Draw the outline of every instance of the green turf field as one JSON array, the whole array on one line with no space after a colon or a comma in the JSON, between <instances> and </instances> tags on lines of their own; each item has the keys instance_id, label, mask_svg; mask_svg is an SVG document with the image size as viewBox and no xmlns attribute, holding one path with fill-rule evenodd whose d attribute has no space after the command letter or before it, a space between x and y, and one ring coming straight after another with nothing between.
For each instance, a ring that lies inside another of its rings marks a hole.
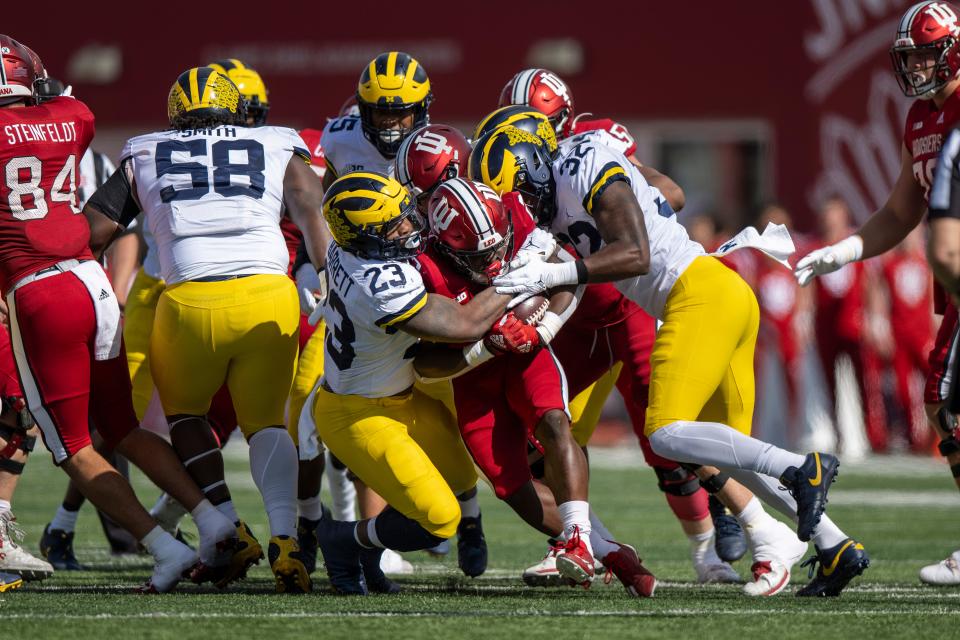
<instances>
[{"instance_id":1,"label":"green turf field","mask_svg":"<svg viewBox=\"0 0 960 640\"><path fill-rule=\"evenodd\" d=\"M465 579L457 570L455 556L439 562L421 553L406 555L419 569L414 575L396 578L405 588L403 595L348 598L329 595L322 568L316 575L314 595L276 596L265 561L229 592L187 584L174 595L138 596L129 591L150 574L149 562L143 557L116 559L101 550L105 546L94 511L87 505L80 518L76 547L79 559L92 569L88 573L59 573L49 580L0 595L0 638L205 638L388 638L427 637L436 640L462 638L575 638L591 636L681 638L960 638L960 589L922 587L916 578L919 566L942 558L960 544L960 499L945 468L933 462L890 459L844 466L831 494L830 513L841 526L864 542L873 559L873 567L838 600L799 600L789 591L765 600L746 598L736 586L697 587L688 558L688 544L635 451L593 455L592 503L619 539L634 544L662 583L653 600L630 600L616 581L591 588L542 590L525 587L519 580L519 570L540 558L545 542L484 490L482 498L491 569L478 580ZM41 452L32 459L13 505L32 551L61 497L66 478ZM268 539L265 515L244 460L243 444L230 445L227 476L239 510L263 543ZM145 482L136 483L143 502L151 502L156 495ZM796 567L793 585L804 582L806 572ZM741 561L736 568L746 574L749 562Z\"/></svg>"}]
</instances>

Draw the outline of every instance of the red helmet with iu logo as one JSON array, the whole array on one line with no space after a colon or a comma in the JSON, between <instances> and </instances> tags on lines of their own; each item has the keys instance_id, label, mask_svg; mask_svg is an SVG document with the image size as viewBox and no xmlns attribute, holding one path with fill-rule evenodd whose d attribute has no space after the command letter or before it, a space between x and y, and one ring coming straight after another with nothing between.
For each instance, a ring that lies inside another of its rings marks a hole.
<instances>
[{"instance_id":1,"label":"red helmet with iu logo","mask_svg":"<svg viewBox=\"0 0 960 640\"><path fill-rule=\"evenodd\" d=\"M546 115L553 125L558 138L565 138L572 134L574 119L574 106L571 93L565 82L555 74L545 69L537 68L523 70L514 76L502 90L499 102L500 107L511 105L521 105L534 108Z\"/></svg>"},{"instance_id":2,"label":"red helmet with iu logo","mask_svg":"<svg viewBox=\"0 0 960 640\"><path fill-rule=\"evenodd\" d=\"M897 79L904 94L909 97L930 98L947 83L956 77L960 67L960 27L956 8L949 3L928 1L915 4L908 9L900 21L895 42L890 52Z\"/></svg>"},{"instance_id":3,"label":"red helmet with iu logo","mask_svg":"<svg viewBox=\"0 0 960 640\"><path fill-rule=\"evenodd\" d=\"M0 65L0 104L22 100L31 102L34 94L34 83L42 72L43 66L38 56L25 46L7 35L0 35L0 54L2 54L2 65Z\"/></svg>"},{"instance_id":4,"label":"red helmet with iu logo","mask_svg":"<svg viewBox=\"0 0 960 640\"><path fill-rule=\"evenodd\" d=\"M434 189L443 181L467 174L467 164L471 149L470 144L461 132L450 126L437 124L426 126L416 130L406 137L399 149L395 159L396 179L414 195L418 210L422 214L427 214L427 204Z\"/></svg>"},{"instance_id":5,"label":"red helmet with iu logo","mask_svg":"<svg viewBox=\"0 0 960 640\"><path fill-rule=\"evenodd\" d=\"M429 202L430 236L437 251L463 275L478 284L489 284L490 280L501 272L505 258L511 250L513 242L513 225L509 215L496 193L485 185L461 178L455 178L446 181L436 188Z\"/></svg>"}]
</instances>

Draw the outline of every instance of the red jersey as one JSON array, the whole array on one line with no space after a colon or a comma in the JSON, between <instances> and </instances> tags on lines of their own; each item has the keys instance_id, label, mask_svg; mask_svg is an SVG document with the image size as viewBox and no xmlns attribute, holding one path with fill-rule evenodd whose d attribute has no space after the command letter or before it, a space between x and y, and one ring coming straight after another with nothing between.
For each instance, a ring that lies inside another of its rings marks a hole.
<instances>
[{"instance_id":1,"label":"red jersey","mask_svg":"<svg viewBox=\"0 0 960 640\"><path fill-rule=\"evenodd\" d=\"M324 175L326 166L323 151L320 145L320 138L322 131L314 129L304 129L299 132L311 154L311 167L321 179ZM292 220L286 215L281 218L280 226L290 257L288 265L288 274L293 278L292 268L295 261L298 249L303 240L302 233Z\"/></svg>"},{"instance_id":2,"label":"red jersey","mask_svg":"<svg viewBox=\"0 0 960 640\"><path fill-rule=\"evenodd\" d=\"M614 147L624 155L628 157L632 155L636 152L636 145L635 141L625 126L610 119L590 119L590 120L578 118L573 125L572 135L599 130L607 132L614 139L610 145Z\"/></svg>"},{"instance_id":3,"label":"red jersey","mask_svg":"<svg viewBox=\"0 0 960 640\"><path fill-rule=\"evenodd\" d=\"M909 342L911 347L920 348L929 347L934 334L930 311L932 303L931 275L924 254L911 252L895 251L886 256L882 264L883 275L887 283L890 296L890 324L896 343Z\"/></svg>"},{"instance_id":4,"label":"red jersey","mask_svg":"<svg viewBox=\"0 0 960 640\"><path fill-rule=\"evenodd\" d=\"M311 155L311 166L320 178L324 176L326 169L325 155L321 143L322 130L312 129L308 128L300 131L299 133Z\"/></svg>"},{"instance_id":5,"label":"red jersey","mask_svg":"<svg viewBox=\"0 0 960 640\"><path fill-rule=\"evenodd\" d=\"M852 341L858 341L861 337L864 320L864 289L865 267L863 262L858 261L847 265L836 271L822 275L816 279L816 308L815 321L818 334L824 333Z\"/></svg>"},{"instance_id":6,"label":"red jersey","mask_svg":"<svg viewBox=\"0 0 960 640\"><path fill-rule=\"evenodd\" d=\"M90 232L86 220L80 213L76 191L79 162L94 135L94 116L84 103L69 97L58 97L38 106L0 109L0 243L0 288L5 294L19 279L67 259L93 259L88 246Z\"/></svg>"}]
</instances>

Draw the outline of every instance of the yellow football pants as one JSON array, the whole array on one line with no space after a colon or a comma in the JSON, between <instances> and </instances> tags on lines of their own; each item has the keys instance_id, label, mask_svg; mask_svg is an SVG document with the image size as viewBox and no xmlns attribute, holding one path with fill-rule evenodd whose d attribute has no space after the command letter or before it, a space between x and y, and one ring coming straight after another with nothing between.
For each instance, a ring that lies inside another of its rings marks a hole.
<instances>
[{"instance_id":1,"label":"yellow football pants","mask_svg":"<svg viewBox=\"0 0 960 640\"><path fill-rule=\"evenodd\" d=\"M750 435L755 398L754 353L759 323L759 307L753 291L740 276L712 257L703 256L696 259L673 286L665 306L664 321L657 334L651 358L651 378L645 432L648 436L661 427L680 421L705 421L722 423Z\"/></svg>"},{"instance_id":2,"label":"yellow football pants","mask_svg":"<svg viewBox=\"0 0 960 640\"><path fill-rule=\"evenodd\" d=\"M290 394L287 427L293 441L299 443L298 427L300 416L308 395L323 374L324 368L324 354L325 322L321 319L314 332L307 341L299 355L296 372Z\"/></svg>"},{"instance_id":3,"label":"yellow football pants","mask_svg":"<svg viewBox=\"0 0 960 640\"><path fill-rule=\"evenodd\" d=\"M147 275L141 267L131 287L124 311L124 325L123 332L129 373L131 378L134 407L138 419L142 421L153 393L154 386L147 360L157 304L165 286L164 282Z\"/></svg>"},{"instance_id":4,"label":"yellow football pants","mask_svg":"<svg viewBox=\"0 0 960 640\"><path fill-rule=\"evenodd\" d=\"M460 440L459 432L442 403L416 390L406 396L371 399L359 396L333 394L319 387L313 407L314 417L322 441L352 472L394 508L437 537L449 538L455 534L460 518L460 509L455 495L472 488L477 480L473 465Z\"/></svg>"},{"instance_id":5,"label":"yellow football pants","mask_svg":"<svg viewBox=\"0 0 960 640\"><path fill-rule=\"evenodd\" d=\"M586 447L598 423L607 398L614 388L622 368L622 362L616 362L612 368L568 403L569 410L571 417L571 431L574 439L580 447Z\"/></svg>"},{"instance_id":6,"label":"yellow football pants","mask_svg":"<svg viewBox=\"0 0 960 640\"><path fill-rule=\"evenodd\" d=\"M230 391L241 431L248 438L265 427L284 424L284 410L296 370L299 326L299 303L294 283L284 275L265 274L217 282L187 282L169 286L159 298L151 339L150 368L166 415L206 415L215 392L226 382Z\"/></svg>"}]
</instances>

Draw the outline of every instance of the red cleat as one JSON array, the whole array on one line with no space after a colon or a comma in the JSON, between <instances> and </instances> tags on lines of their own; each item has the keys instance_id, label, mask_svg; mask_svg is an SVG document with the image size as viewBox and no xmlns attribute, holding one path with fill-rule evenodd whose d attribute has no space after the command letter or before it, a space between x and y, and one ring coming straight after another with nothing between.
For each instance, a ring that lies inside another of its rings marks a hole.
<instances>
[{"instance_id":1,"label":"red cleat","mask_svg":"<svg viewBox=\"0 0 960 640\"><path fill-rule=\"evenodd\" d=\"M609 583L614 575L619 579L628 593L635 597L652 597L657 587L657 581L654 575L645 568L636 551L632 546L611 541L620 547L617 551L607 554L602 561L607 570L604 579L604 583Z\"/></svg>"},{"instance_id":2,"label":"red cleat","mask_svg":"<svg viewBox=\"0 0 960 640\"><path fill-rule=\"evenodd\" d=\"M580 537L579 528L575 528L573 534L565 543L562 551L556 557L556 567L561 577L574 585L579 585L588 589L595 575L594 567L595 563L593 556Z\"/></svg>"}]
</instances>

